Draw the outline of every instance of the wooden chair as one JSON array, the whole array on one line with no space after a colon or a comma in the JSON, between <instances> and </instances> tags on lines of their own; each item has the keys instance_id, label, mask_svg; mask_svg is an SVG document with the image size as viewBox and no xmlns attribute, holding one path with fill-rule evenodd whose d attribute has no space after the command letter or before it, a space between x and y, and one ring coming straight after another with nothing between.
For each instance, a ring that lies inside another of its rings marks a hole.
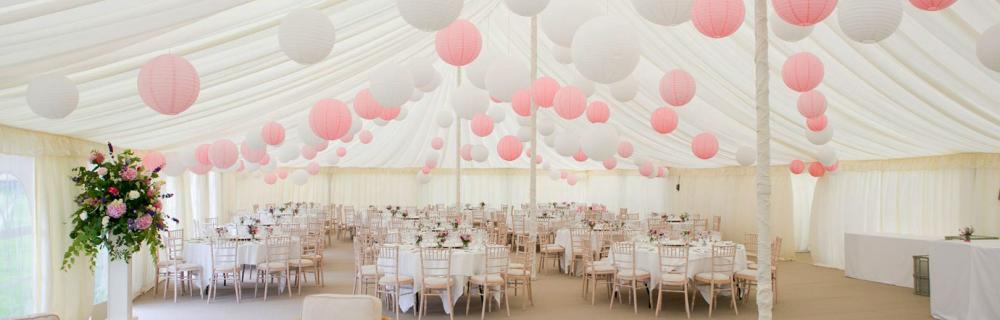
<instances>
[{"instance_id":1,"label":"wooden chair","mask_svg":"<svg viewBox=\"0 0 1000 320\"><path fill-rule=\"evenodd\" d=\"M426 307L429 296L436 296L441 297L444 303L452 304L452 293L453 279L451 271L451 256L452 252L450 248L420 248L420 254L421 258L422 284L420 291L420 310L418 314L418 320L426 313ZM453 319L454 309L449 315L449 319Z\"/></svg>"},{"instance_id":2,"label":"wooden chair","mask_svg":"<svg viewBox=\"0 0 1000 320\"><path fill-rule=\"evenodd\" d=\"M535 252L535 241L528 234L519 235L515 241L523 246L519 248L514 248L514 254L511 258L506 278L508 286L514 288L514 295L517 296L519 289L523 288L527 294L528 303L525 308L529 305L534 306L533 301L532 278L532 267L534 266Z\"/></svg>"},{"instance_id":3,"label":"wooden chair","mask_svg":"<svg viewBox=\"0 0 1000 320\"><path fill-rule=\"evenodd\" d=\"M698 218L693 220L693 231L696 232L707 232L708 230L708 223L707 219L702 219Z\"/></svg>"},{"instance_id":4,"label":"wooden chair","mask_svg":"<svg viewBox=\"0 0 1000 320\"><path fill-rule=\"evenodd\" d=\"M688 295L690 282L687 276L687 268L689 256L689 247L686 245L682 246L660 246L658 250L660 265L660 271L661 275L659 281L657 302L654 317L657 316L661 309L664 292L683 292L684 298L685 310L688 318L690 318L690 307Z\"/></svg>"},{"instance_id":5,"label":"wooden chair","mask_svg":"<svg viewBox=\"0 0 1000 320\"><path fill-rule=\"evenodd\" d=\"M203 272L202 268L199 264L187 263L184 260L184 242L183 233L180 229L173 231L169 231L164 243L167 251L167 262L165 266L165 282L164 299L166 299L167 289L170 285L172 279L174 283L174 301L176 304L178 293L178 289L180 289L182 294L185 282L192 297L195 289L193 284L196 278L200 284ZM203 299L204 293L200 290L198 290Z\"/></svg>"},{"instance_id":6,"label":"wooden chair","mask_svg":"<svg viewBox=\"0 0 1000 320\"><path fill-rule=\"evenodd\" d=\"M481 319L485 319L485 312L492 303L493 295L498 294L502 297L505 305L508 317L510 316L509 307L509 299L507 293L507 276L509 261L510 248L506 246L488 245L484 256L485 262L485 273L474 275L469 278L466 288L467 303L466 308L466 315L468 315L473 293L482 297L483 302L481 314ZM473 290L474 287L479 290Z\"/></svg>"},{"instance_id":7,"label":"wooden chair","mask_svg":"<svg viewBox=\"0 0 1000 320\"><path fill-rule=\"evenodd\" d=\"M376 247L377 257L376 272L379 276L376 288L376 295L394 310L396 319L399 319L399 300L402 287L409 286L411 289L410 294L415 294L412 290L414 283L414 278L399 274L399 246L387 245ZM414 307L414 315L416 315L416 310Z\"/></svg>"},{"instance_id":8,"label":"wooden chair","mask_svg":"<svg viewBox=\"0 0 1000 320\"><path fill-rule=\"evenodd\" d=\"M220 279L225 283L232 282L234 287L236 298L236 302L240 303L241 299L242 285L241 273L239 261L239 242L231 240L218 240L211 243L211 259L212 263L208 294L208 304L217 298L218 283Z\"/></svg>"},{"instance_id":9,"label":"wooden chair","mask_svg":"<svg viewBox=\"0 0 1000 320\"><path fill-rule=\"evenodd\" d=\"M617 294L619 299L619 303L621 303L621 290L623 287L631 289L631 294L630 298L634 308L634 312L637 313L637 286L643 285L648 293L650 289L647 282L651 276L649 272L636 266L635 244L632 242L621 241L614 244L610 252L616 269L616 272L613 279L613 287L612 298L608 308L613 309L614 301L614 295ZM652 298L650 294L649 299L651 304Z\"/></svg>"},{"instance_id":10,"label":"wooden chair","mask_svg":"<svg viewBox=\"0 0 1000 320\"><path fill-rule=\"evenodd\" d=\"M589 259L593 259L594 252L592 246L592 231L588 228L573 228L571 231L571 244L570 253L571 255L570 266L568 266L568 271L575 275L577 271L577 260L584 260L587 255L590 255Z\"/></svg>"},{"instance_id":11,"label":"wooden chair","mask_svg":"<svg viewBox=\"0 0 1000 320\"><path fill-rule=\"evenodd\" d=\"M315 281L317 285L321 283L321 278L322 271L319 266L319 262L322 257L320 234L308 234L300 238L300 243L302 247L300 258L296 259L288 259L289 271L295 271L295 282L298 289L298 293L301 294L301 288L306 279L303 273L313 273Z\"/></svg>"},{"instance_id":12,"label":"wooden chair","mask_svg":"<svg viewBox=\"0 0 1000 320\"><path fill-rule=\"evenodd\" d=\"M257 279L254 292L256 298L257 292L258 284L264 284L264 300L267 301L268 293L269 283L277 281L280 287L281 280L285 280L285 286L288 291L289 297L292 297L290 276L289 261L291 250L291 239L287 236L273 236L267 238L264 242L267 252L265 256L265 262L257 266Z\"/></svg>"},{"instance_id":13,"label":"wooden chair","mask_svg":"<svg viewBox=\"0 0 1000 320\"><path fill-rule=\"evenodd\" d=\"M694 278L696 284L705 284L710 286L710 291L708 301L710 301L709 312L709 317L712 317L712 312L717 306L717 288L723 289L722 286L728 286L731 294L731 304L736 314L738 314L738 309L736 303L736 292L733 280L736 249L736 245L722 245L716 244L711 247L712 252L711 263L711 272L705 272L696 274ZM692 303L692 309L698 300L696 297Z\"/></svg>"},{"instance_id":14,"label":"wooden chair","mask_svg":"<svg viewBox=\"0 0 1000 320\"><path fill-rule=\"evenodd\" d=\"M721 216L713 216L712 225L711 231L720 232L721 232Z\"/></svg>"},{"instance_id":15,"label":"wooden chair","mask_svg":"<svg viewBox=\"0 0 1000 320\"><path fill-rule=\"evenodd\" d=\"M539 258L539 272L544 268L547 259L553 259L558 271L563 267L562 263L566 250L567 249L555 243L555 234L551 231L546 230L543 232L539 232L538 238L540 255Z\"/></svg>"},{"instance_id":16,"label":"wooden chair","mask_svg":"<svg viewBox=\"0 0 1000 320\"><path fill-rule=\"evenodd\" d=\"M748 300L749 294L752 287L757 285L757 267L755 264L753 269L748 269L736 272L735 279L737 283L742 291L741 295L744 299L744 303ZM773 296L772 301L777 302L777 264L780 253L782 242L782 237L776 237L771 245L771 284Z\"/></svg>"},{"instance_id":17,"label":"wooden chair","mask_svg":"<svg viewBox=\"0 0 1000 320\"><path fill-rule=\"evenodd\" d=\"M364 294L368 294L368 287L373 287L377 285L378 277L377 269L375 265L375 259L374 250L371 250L360 237L355 237L353 242L354 250L355 274L352 291L352 294L358 294L360 285L360 293Z\"/></svg>"},{"instance_id":18,"label":"wooden chair","mask_svg":"<svg viewBox=\"0 0 1000 320\"><path fill-rule=\"evenodd\" d=\"M617 271L613 264L597 264L594 260L595 254L592 249L592 242L590 238L589 228L586 234L586 240L578 243L574 242L574 254L579 253L582 260L584 268L583 275L583 293L585 298L589 290L592 305L594 305L596 300L596 291L598 283L604 283L607 287L609 298L612 297L614 277Z\"/></svg>"},{"instance_id":19,"label":"wooden chair","mask_svg":"<svg viewBox=\"0 0 1000 320\"><path fill-rule=\"evenodd\" d=\"M747 256L747 261L756 261L758 249L758 235L755 233L744 233L744 239L743 244L745 248Z\"/></svg>"}]
</instances>

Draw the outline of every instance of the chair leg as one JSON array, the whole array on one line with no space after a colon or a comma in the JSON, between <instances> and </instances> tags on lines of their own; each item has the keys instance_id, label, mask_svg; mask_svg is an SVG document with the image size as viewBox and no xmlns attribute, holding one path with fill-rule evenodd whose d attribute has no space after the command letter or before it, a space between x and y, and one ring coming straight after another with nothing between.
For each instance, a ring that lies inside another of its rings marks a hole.
<instances>
[{"instance_id":1,"label":"chair leg","mask_svg":"<svg viewBox=\"0 0 1000 320\"><path fill-rule=\"evenodd\" d=\"M733 307L735 314L739 315L738 314L738 307L736 303L736 296L735 285L731 282L730 287L731 303Z\"/></svg>"},{"instance_id":2,"label":"chair leg","mask_svg":"<svg viewBox=\"0 0 1000 320\"><path fill-rule=\"evenodd\" d=\"M690 318L690 306L688 302L689 301L688 297L688 293L689 289L687 284L685 282L684 289L684 299L685 309L687 316L687 318Z\"/></svg>"},{"instance_id":3,"label":"chair leg","mask_svg":"<svg viewBox=\"0 0 1000 320\"><path fill-rule=\"evenodd\" d=\"M290 279L291 281L290 274L291 270L286 270L285 276L284 278L286 283L286 287L288 291L288 294L291 299L292 296L291 286ZM300 272L296 272L296 277L298 277ZM301 284L299 284L300 286L300 290L301 288Z\"/></svg>"},{"instance_id":4,"label":"chair leg","mask_svg":"<svg viewBox=\"0 0 1000 320\"><path fill-rule=\"evenodd\" d=\"M637 295L636 297L637 291L636 289L637 285L636 280L632 279L632 287L631 285L632 292L631 298L633 305L634 309L634 313L637 314Z\"/></svg>"},{"instance_id":5,"label":"chair leg","mask_svg":"<svg viewBox=\"0 0 1000 320\"><path fill-rule=\"evenodd\" d=\"M663 290L662 284L660 284L658 290L656 308L654 313L654 317L657 317L661 309Z\"/></svg>"},{"instance_id":6,"label":"chair leg","mask_svg":"<svg viewBox=\"0 0 1000 320\"><path fill-rule=\"evenodd\" d=\"M712 315L713 309L715 309L717 302L715 298L715 286L714 281L710 286L710 295L709 299L710 303L709 308L709 316L711 319Z\"/></svg>"}]
</instances>

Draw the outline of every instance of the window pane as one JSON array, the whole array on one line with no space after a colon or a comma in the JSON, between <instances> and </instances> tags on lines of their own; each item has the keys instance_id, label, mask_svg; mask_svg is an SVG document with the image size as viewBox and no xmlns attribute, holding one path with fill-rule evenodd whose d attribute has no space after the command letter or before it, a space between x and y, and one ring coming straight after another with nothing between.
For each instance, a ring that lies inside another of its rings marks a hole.
<instances>
[{"instance_id":1,"label":"window pane","mask_svg":"<svg viewBox=\"0 0 1000 320\"><path fill-rule=\"evenodd\" d=\"M34 311L34 289L35 277L33 265L34 261L33 226L34 221L33 206L33 194L34 164L32 158L0 155L0 262L0 300L0 318L29 314Z\"/></svg>"}]
</instances>

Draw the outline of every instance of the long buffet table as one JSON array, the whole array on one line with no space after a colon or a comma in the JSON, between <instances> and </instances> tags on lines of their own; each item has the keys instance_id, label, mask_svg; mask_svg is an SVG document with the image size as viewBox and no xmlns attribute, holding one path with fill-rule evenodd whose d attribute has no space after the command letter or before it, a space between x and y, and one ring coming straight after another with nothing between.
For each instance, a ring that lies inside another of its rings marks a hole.
<instances>
[{"instance_id":1,"label":"long buffet table","mask_svg":"<svg viewBox=\"0 0 1000 320\"><path fill-rule=\"evenodd\" d=\"M932 241L938 240L942 237L905 235L882 233L844 233L844 271L846 276L857 279L877 282L912 288L913 284L913 255L928 255Z\"/></svg>"},{"instance_id":2,"label":"long buffet table","mask_svg":"<svg viewBox=\"0 0 1000 320\"><path fill-rule=\"evenodd\" d=\"M968 243L957 240L931 242L930 251L930 265L931 313L934 318L951 320L964 319L1000 319L1000 240L974 240Z\"/></svg>"}]
</instances>

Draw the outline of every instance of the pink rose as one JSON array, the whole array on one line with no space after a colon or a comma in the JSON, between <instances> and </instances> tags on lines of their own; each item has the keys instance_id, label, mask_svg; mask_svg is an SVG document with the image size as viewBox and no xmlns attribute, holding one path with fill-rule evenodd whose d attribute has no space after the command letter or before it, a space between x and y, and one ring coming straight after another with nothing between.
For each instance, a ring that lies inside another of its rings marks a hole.
<instances>
[{"instance_id":1,"label":"pink rose","mask_svg":"<svg viewBox=\"0 0 1000 320\"><path fill-rule=\"evenodd\" d=\"M123 180L127 181L131 181L137 178L138 173L136 169L130 167L123 170L122 170L121 174L120 174Z\"/></svg>"},{"instance_id":2,"label":"pink rose","mask_svg":"<svg viewBox=\"0 0 1000 320\"><path fill-rule=\"evenodd\" d=\"M125 203L120 199L113 201L107 205L106 209L108 216L116 219L121 217L125 212L127 208Z\"/></svg>"},{"instance_id":3,"label":"pink rose","mask_svg":"<svg viewBox=\"0 0 1000 320\"><path fill-rule=\"evenodd\" d=\"M119 191L115 186L114 188L113 186L108 188L108 192L115 196L117 196L119 195Z\"/></svg>"},{"instance_id":4,"label":"pink rose","mask_svg":"<svg viewBox=\"0 0 1000 320\"><path fill-rule=\"evenodd\" d=\"M104 156L102 153L98 152L93 152L90 157L90 161L93 163L98 164L104 162Z\"/></svg>"},{"instance_id":5,"label":"pink rose","mask_svg":"<svg viewBox=\"0 0 1000 320\"><path fill-rule=\"evenodd\" d=\"M96 169L96 172L99 176L103 176L107 174L107 169L103 167L100 167Z\"/></svg>"},{"instance_id":6,"label":"pink rose","mask_svg":"<svg viewBox=\"0 0 1000 320\"><path fill-rule=\"evenodd\" d=\"M138 229L143 230L145 230L149 228L152 224L152 216L148 214L141 216L136 222Z\"/></svg>"}]
</instances>

